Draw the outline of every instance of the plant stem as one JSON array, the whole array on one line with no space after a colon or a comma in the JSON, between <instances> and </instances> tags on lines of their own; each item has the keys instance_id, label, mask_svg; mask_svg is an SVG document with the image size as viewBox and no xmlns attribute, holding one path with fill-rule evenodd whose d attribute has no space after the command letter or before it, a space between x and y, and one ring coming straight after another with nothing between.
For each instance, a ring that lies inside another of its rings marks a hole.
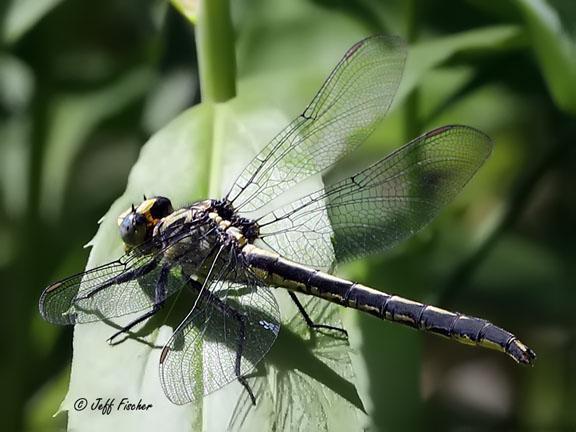
<instances>
[{"instance_id":1,"label":"plant stem","mask_svg":"<svg viewBox=\"0 0 576 432\"><path fill-rule=\"evenodd\" d=\"M196 30L196 38L201 97L203 104L212 104L212 112L213 116L210 155L208 159L210 173L207 192L209 196L219 195L221 176L220 164L222 159L222 143L218 136L217 131L221 129L217 123L223 119L218 113L221 108L218 104L236 97L236 66L234 36L231 21L229 0L200 0Z\"/></svg>"},{"instance_id":2,"label":"plant stem","mask_svg":"<svg viewBox=\"0 0 576 432\"><path fill-rule=\"evenodd\" d=\"M196 33L196 40L198 57L201 93L203 102L224 102L236 96L236 67L234 41L230 12L229 0L201 0L199 9Z\"/></svg>"}]
</instances>

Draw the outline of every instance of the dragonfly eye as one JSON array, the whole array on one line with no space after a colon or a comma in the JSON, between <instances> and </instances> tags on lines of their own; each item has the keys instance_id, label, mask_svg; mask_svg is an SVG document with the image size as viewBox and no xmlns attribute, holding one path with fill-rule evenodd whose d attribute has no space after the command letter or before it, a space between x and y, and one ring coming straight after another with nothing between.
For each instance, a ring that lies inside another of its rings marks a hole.
<instances>
[{"instance_id":1,"label":"dragonfly eye","mask_svg":"<svg viewBox=\"0 0 576 432\"><path fill-rule=\"evenodd\" d=\"M168 198L160 196L156 196L156 197L149 199L154 201L153 205L149 209L150 214L153 219L160 219L166 217L174 211L171 202Z\"/></svg>"},{"instance_id":2,"label":"dragonfly eye","mask_svg":"<svg viewBox=\"0 0 576 432\"><path fill-rule=\"evenodd\" d=\"M144 215L136 212L129 212L124 218L120 224L120 234L123 241L127 246L138 246L146 240L148 235L148 227L147 220Z\"/></svg>"}]
</instances>

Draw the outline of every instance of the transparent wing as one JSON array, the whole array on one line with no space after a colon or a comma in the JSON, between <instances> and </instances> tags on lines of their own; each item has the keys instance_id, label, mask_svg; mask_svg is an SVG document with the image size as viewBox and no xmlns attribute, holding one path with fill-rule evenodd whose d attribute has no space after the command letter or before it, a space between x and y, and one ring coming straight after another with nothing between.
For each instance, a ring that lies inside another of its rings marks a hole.
<instances>
[{"instance_id":1,"label":"transparent wing","mask_svg":"<svg viewBox=\"0 0 576 432\"><path fill-rule=\"evenodd\" d=\"M138 250L126 254L117 260L72 276L49 285L43 292L39 301L39 310L44 319L52 323L62 325L71 325L118 317L151 308L155 302L155 291L160 272L163 250L146 254L141 251L151 248L151 242L143 244ZM179 290L183 284L183 276L180 269L174 266L167 277L166 296L170 296ZM177 232L171 240L170 245L185 240L189 235L176 236ZM89 293L95 293L91 297L78 300ZM135 277L128 277L139 273L143 275ZM142 272L147 266L149 271Z\"/></svg>"},{"instance_id":2,"label":"transparent wing","mask_svg":"<svg viewBox=\"0 0 576 432\"><path fill-rule=\"evenodd\" d=\"M225 385L251 372L269 350L278 335L280 324L278 305L270 289L260 283L255 277L249 276L241 269L235 268L214 282L199 298L195 308L179 326L163 350L160 361L160 378L165 393L172 402L179 405L191 402L219 389ZM241 282L232 282L240 276Z\"/></svg>"},{"instance_id":3,"label":"transparent wing","mask_svg":"<svg viewBox=\"0 0 576 432\"><path fill-rule=\"evenodd\" d=\"M464 126L447 126L436 129L417 138L358 174L327 187L263 217L260 222L262 239L273 249L294 261L321 268L329 268L334 260L345 261L390 248L418 231L435 217L444 206L456 196L488 157L492 148L492 141L487 135L475 129Z\"/></svg>"},{"instance_id":4,"label":"transparent wing","mask_svg":"<svg viewBox=\"0 0 576 432\"><path fill-rule=\"evenodd\" d=\"M406 48L400 39L379 35L362 40L350 48L329 76L306 110L273 139L251 162L240 175L227 196L237 209L246 212L258 209L285 191L312 175L322 171L362 143L372 131L376 123L383 119L390 106L400 81L406 56Z\"/></svg>"},{"instance_id":5,"label":"transparent wing","mask_svg":"<svg viewBox=\"0 0 576 432\"><path fill-rule=\"evenodd\" d=\"M255 394L259 394L259 400L265 399L271 406L268 414L275 427L267 427L276 431L314 431L357 430L358 420L356 414L364 409L356 390L354 372L350 358L350 350L347 338L335 337L333 333L318 331L311 335L309 328L298 312L284 324L289 330L281 334L279 342L284 347L266 358L265 363L270 366L265 369L267 373L251 377L250 382ZM245 425L262 424L262 411L254 411L251 401L246 392L238 399L226 431L249 430ZM301 296L304 306L314 322L341 326L339 306L311 296ZM287 356L284 354L292 352L299 354ZM335 418L334 413L341 414Z\"/></svg>"},{"instance_id":6,"label":"transparent wing","mask_svg":"<svg viewBox=\"0 0 576 432\"><path fill-rule=\"evenodd\" d=\"M112 318L145 309L152 306L154 298L154 288L155 284L151 279L157 272L152 272L146 282L139 282L135 280L117 284L113 284L99 293L92 299L84 304L87 310L94 310L95 301L101 302L100 314L83 312L73 307L75 299L86 294L116 278L132 270L148 264L153 260L153 256L134 257L126 255L120 259L72 276L52 284L45 289L40 297L39 306L40 312L44 319L52 323L62 325L68 325L99 320L103 318Z\"/></svg>"},{"instance_id":7,"label":"transparent wing","mask_svg":"<svg viewBox=\"0 0 576 432\"><path fill-rule=\"evenodd\" d=\"M80 300L76 299L72 309L78 323L83 323L118 317L133 313L147 310L153 307L156 302L155 290L162 270L160 264L149 273L133 281L114 284L88 298ZM164 294L166 299L180 290L185 283L186 277L178 266L173 266L168 274Z\"/></svg>"}]
</instances>

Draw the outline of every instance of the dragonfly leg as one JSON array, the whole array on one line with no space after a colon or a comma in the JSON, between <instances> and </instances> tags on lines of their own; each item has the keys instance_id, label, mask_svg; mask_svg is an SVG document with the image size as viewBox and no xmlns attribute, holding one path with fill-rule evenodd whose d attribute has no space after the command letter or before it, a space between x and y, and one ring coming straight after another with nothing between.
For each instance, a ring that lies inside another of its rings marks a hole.
<instances>
[{"instance_id":1,"label":"dragonfly leg","mask_svg":"<svg viewBox=\"0 0 576 432\"><path fill-rule=\"evenodd\" d=\"M234 312L235 317L238 321L240 326L240 331L238 343L238 347L236 352L235 369L235 373L239 382L240 382L247 392L251 400L253 405L256 405L256 399L254 394L252 390L245 377L241 375L241 364L242 354L244 349L245 337L246 337L245 332L245 317L235 311Z\"/></svg>"},{"instance_id":2,"label":"dragonfly leg","mask_svg":"<svg viewBox=\"0 0 576 432\"><path fill-rule=\"evenodd\" d=\"M241 375L241 363L246 337L246 317L227 305L218 298L217 302L226 314L233 317L233 319L237 320L239 325L239 329L238 344L236 352L235 367L235 373L238 380L246 390L251 400L253 405L256 405L256 399L252 390L245 377Z\"/></svg>"},{"instance_id":3,"label":"dragonfly leg","mask_svg":"<svg viewBox=\"0 0 576 432\"><path fill-rule=\"evenodd\" d=\"M162 307L166 299L167 279L169 271L169 266L163 266L160 273L155 289L155 295L154 304L151 310L138 317L123 327L111 336L107 341L110 345L114 345L114 339L115 339L122 334L126 333L136 325L147 319L157 313Z\"/></svg>"},{"instance_id":4,"label":"dragonfly leg","mask_svg":"<svg viewBox=\"0 0 576 432\"><path fill-rule=\"evenodd\" d=\"M246 324L244 315L232 308L216 296L209 292L204 292L203 295L209 297L212 302L224 313L229 316L238 321L239 327L239 332L238 343L236 352L235 367L235 372L237 379L247 392L251 400L253 405L256 405L256 399L252 390L245 377L241 375L241 363L246 337ZM197 294L200 292L202 285L191 279L190 279L187 287Z\"/></svg>"},{"instance_id":5,"label":"dragonfly leg","mask_svg":"<svg viewBox=\"0 0 576 432\"><path fill-rule=\"evenodd\" d=\"M296 294L289 290L289 295L296 305L300 313L303 317L306 323L310 329L323 329L341 332L347 337L348 335L347 331L343 328L334 326L319 324L314 323L297 297Z\"/></svg>"}]
</instances>

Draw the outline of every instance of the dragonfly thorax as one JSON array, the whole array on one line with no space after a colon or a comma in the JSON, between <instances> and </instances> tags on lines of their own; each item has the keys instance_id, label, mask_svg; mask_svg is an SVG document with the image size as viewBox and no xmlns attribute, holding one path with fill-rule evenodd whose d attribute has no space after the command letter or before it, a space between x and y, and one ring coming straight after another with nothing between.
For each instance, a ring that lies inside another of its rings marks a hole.
<instances>
[{"instance_id":1,"label":"dragonfly thorax","mask_svg":"<svg viewBox=\"0 0 576 432\"><path fill-rule=\"evenodd\" d=\"M204 200L176 210L165 217L156 224L152 236L154 243L162 250L166 261L180 264L190 273L202 273L202 268L211 262L216 255L220 255L220 259L224 260L228 255L238 253L245 245L253 242L258 237L258 225L253 221L239 216L225 200Z\"/></svg>"},{"instance_id":2,"label":"dragonfly thorax","mask_svg":"<svg viewBox=\"0 0 576 432\"><path fill-rule=\"evenodd\" d=\"M230 228L229 230L232 236L238 237L236 233L240 233L248 243L252 243L259 235L259 227L256 221L240 216L233 207L231 203L225 199L223 200L214 200L211 207L213 211L219 218L223 220L219 222L224 228L229 222L231 230Z\"/></svg>"}]
</instances>

